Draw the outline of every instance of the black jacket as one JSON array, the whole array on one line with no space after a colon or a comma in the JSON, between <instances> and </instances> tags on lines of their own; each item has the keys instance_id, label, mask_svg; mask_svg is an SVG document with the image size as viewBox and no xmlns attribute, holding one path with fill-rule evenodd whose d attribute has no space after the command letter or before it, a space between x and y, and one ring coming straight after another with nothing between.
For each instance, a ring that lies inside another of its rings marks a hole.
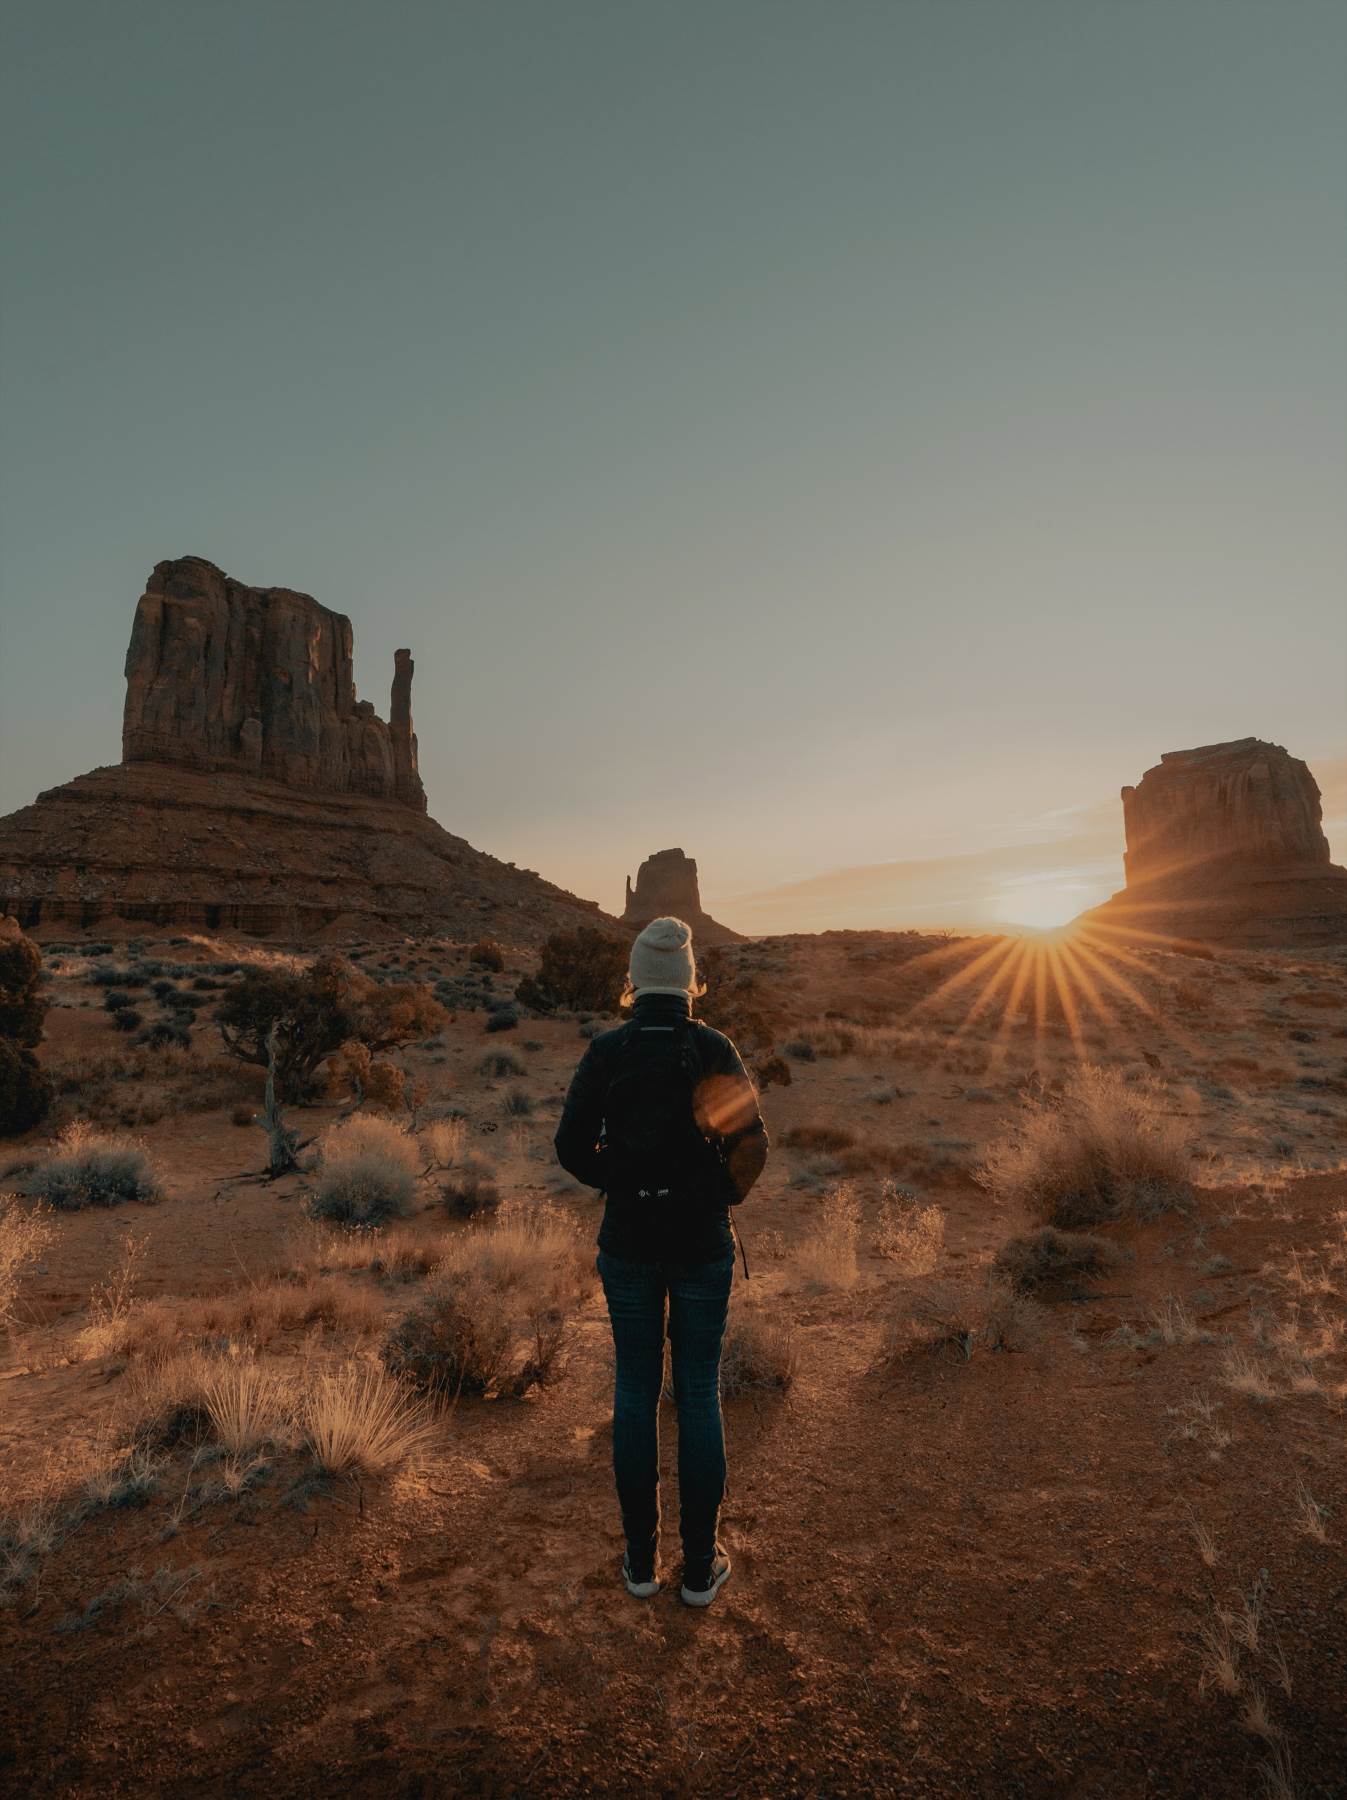
<instances>
[{"instance_id":1,"label":"black jacket","mask_svg":"<svg viewBox=\"0 0 1347 1800\"><path fill-rule=\"evenodd\" d=\"M603 1138L603 1108L628 1028L624 1025L593 1038L572 1079L554 1142L560 1165L584 1184L605 1191L606 1205L597 1243L603 1252L637 1261L705 1262L733 1252L728 1208L744 1199L764 1168L769 1143L754 1087L731 1040L700 1021L692 1022L694 1052L702 1073L695 1090L696 1111L707 1137L719 1148L724 1167L693 1203L666 1210L645 1201L607 1192L607 1153ZM645 995L635 1001L634 1020L647 1024L691 1017L689 1000L675 995Z\"/></svg>"}]
</instances>

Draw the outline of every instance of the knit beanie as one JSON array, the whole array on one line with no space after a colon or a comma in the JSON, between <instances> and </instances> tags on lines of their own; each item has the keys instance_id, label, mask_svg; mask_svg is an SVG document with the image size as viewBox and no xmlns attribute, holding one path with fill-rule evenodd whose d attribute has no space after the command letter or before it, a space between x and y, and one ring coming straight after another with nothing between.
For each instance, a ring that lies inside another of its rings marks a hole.
<instances>
[{"instance_id":1,"label":"knit beanie","mask_svg":"<svg viewBox=\"0 0 1347 1800\"><path fill-rule=\"evenodd\" d=\"M629 967L629 977L632 989L637 996L645 992L683 994L692 993L696 984L696 970L690 926L681 919L667 916L654 919L639 933L632 946Z\"/></svg>"}]
</instances>

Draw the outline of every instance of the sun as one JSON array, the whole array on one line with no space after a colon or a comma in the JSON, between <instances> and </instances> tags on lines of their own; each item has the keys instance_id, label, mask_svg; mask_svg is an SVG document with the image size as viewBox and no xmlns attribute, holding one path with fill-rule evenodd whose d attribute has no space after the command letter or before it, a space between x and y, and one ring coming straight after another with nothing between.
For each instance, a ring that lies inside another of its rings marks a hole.
<instances>
[{"instance_id":1,"label":"sun","mask_svg":"<svg viewBox=\"0 0 1347 1800\"><path fill-rule=\"evenodd\" d=\"M1081 898L1078 888L1063 883L1028 883L1003 892L992 902L991 909L998 921L1039 930L1054 930L1070 922L1081 911Z\"/></svg>"}]
</instances>

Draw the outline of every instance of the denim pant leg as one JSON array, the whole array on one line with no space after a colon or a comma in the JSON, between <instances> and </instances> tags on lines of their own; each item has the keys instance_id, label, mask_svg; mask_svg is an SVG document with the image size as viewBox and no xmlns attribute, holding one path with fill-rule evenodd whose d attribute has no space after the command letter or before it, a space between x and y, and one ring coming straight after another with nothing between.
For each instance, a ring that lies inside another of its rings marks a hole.
<instances>
[{"instance_id":1,"label":"denim pant leg","mask_svg":"<svg viewBox=\"0 0 1347 1800\"><path fill-rule=\"evenodd\" d=\"M726 1466L719 1383L721 1350L734 1271L733 1252L728 1257L699 1265L668 1268L669 1316L673 1385L678 1410L680 1519L685 1565L700 1565L714 1556L719 1511L725 1488Z\"/></svg>"},{"instance_id":2,"label":"denim pant leg","mask_svg":"<svg viewBox=\"0 0 1347 1800\"><path fill-rule=\"evenodd\" d=\"M633 1567L646 1566L656 1551L659 1527L658 1411L663 1378L665 1326L665 1280L662 1268L599 1253L596 1264L607 1300L615 1347L615 1381L613 1427L613 1467L626 1538Z\"/></svg>"}]
</instances>

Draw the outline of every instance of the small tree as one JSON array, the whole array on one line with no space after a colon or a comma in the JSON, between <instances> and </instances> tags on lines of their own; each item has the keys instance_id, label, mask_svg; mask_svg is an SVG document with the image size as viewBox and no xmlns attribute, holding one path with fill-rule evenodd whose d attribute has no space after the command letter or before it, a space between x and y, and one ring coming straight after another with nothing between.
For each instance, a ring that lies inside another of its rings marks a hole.
<instances>
[{"instance_id":1,"label":"small tree","mask_svg":"<svg viewBox=\"0 0 1347 1800\"><path fill-rule=\"evenodd\" d=\"M544 941L537 975L523 977L515 992L519 1002L540 1012L550 1012L559 1007L612 1013L618 1009L624 985L629 956L629 945L594 928L582 926L573 931L553 933Z\"/></svg>"},{"instance_id":2,"label":"small tree","mask_svg":"<svg viewBox=\"0 0 1347 1800\"><path fill-rule=\"evenodd\" d=\"M268 1034L268 1054L264 1106L259 1119L268 1137L268 1177L273 1180L297 1170L300 1145L297 1134L285 1125L277 1088L277 1064L280 1022L273 1022Z\"/></svg>"},{"instance_id":3,"label":"small tree","mask_svg":"<svg viewBox=\"0 0 1347 1800\"><path fill-rule=\"evenodd\" d=\"M41 991L41 952L11 917L0 917L0 1136L16 1135L40 1122L52 1105L53 1088L32 1050L41 1040L46 1004Z\"/></svg>"}]
</instances>

